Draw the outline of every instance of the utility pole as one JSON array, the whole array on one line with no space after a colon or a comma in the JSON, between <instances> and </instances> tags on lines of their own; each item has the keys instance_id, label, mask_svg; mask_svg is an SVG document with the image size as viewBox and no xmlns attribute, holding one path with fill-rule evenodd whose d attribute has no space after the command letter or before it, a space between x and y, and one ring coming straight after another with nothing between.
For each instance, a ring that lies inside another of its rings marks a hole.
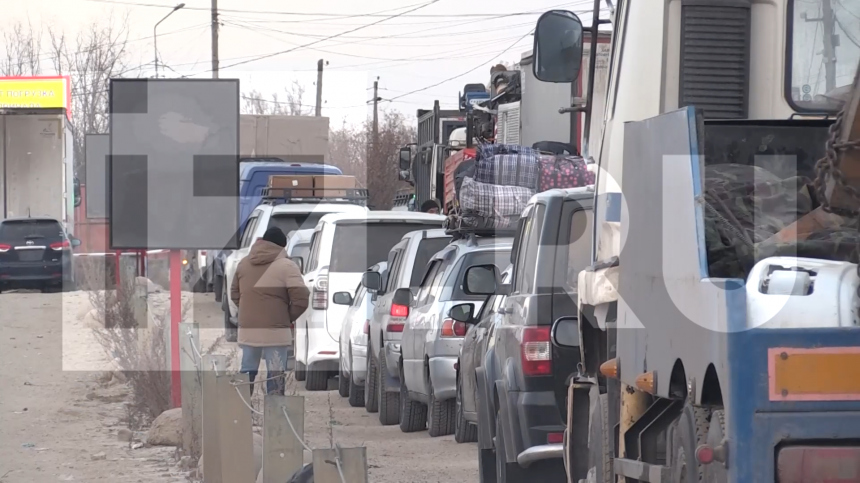
<instances>
[{"instance_id":1,"label":"utility pole","mask_svg":"<svg viewBox=\"0 0 860 483\"><path fill-rule=\"evenodd\" d=\"M373 149L375 154L378 144L378 103L379 99L378 94L378 82L379 76L375 82L374 80L373 91L373 119L372 123L373 135Z\"/></svg>"},{"instance_id":2,"label":"utility pole","mask_svg":"<svg viewBox=\"0 0 860 483\"><path fill-rule=\"evenodd\" d=\"M218 38L219 34L218 8L217 4L217 0L211 0L211 33L212 79L219 79L219 54L218 47L219 42Z\"/></svg>"},{"instance_id":3,"label":"utility pole","mask_svg":"<svg viewBox=\"0 0 860 483\"><path fill-rule=\"evenodd\" d=\"M318 60L317 72L316 95L316 109L315 114L318 118L321 116L322 94L323 70L323 59Z\"/></svg>"},{"instance_id":4,"label":"utility pole","mask_svg":"<svg viewBox=\"0 0 860 483\"><path fill-rule=\"evenodd\" d=\"M837 42L835 34L835 19L830 0L822 0L822 12L823 30L824 34L823 38L824 48L823 50L825 69L826 92L832 91L836 86L836 60L835 47Z\"/></svg>"}]
</instances>

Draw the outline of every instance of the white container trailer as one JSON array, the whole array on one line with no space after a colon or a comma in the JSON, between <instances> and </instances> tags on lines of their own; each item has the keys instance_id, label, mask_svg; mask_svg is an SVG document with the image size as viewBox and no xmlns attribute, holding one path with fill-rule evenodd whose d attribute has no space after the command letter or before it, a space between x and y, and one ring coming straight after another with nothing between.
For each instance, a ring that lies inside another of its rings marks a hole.
<instances>
[{"instance_id":1,"label":"white container trailer","mask_svg":"<svg viewBox=\"0 0 860 483\"><path fill-rule=\"evenodd\" d=\"M24 108L20 109L0 109L0 203L2 219L13 217L40 216L55 218L63 224L67 232L72 233L74 229L74 140L72 127L63 108Z\"/></svg>"}]
</instances>

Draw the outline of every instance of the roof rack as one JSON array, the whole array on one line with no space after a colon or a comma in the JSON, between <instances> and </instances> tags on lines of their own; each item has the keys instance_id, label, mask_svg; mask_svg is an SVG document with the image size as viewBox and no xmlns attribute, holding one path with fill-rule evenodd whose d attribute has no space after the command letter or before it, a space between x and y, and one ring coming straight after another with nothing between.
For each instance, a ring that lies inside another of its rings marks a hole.
<instances>
[{"instance_id":1,"label":"roof rack","mask_svg":"<svg viewBox=\"0 0 860 483\"><path fill-rule=\"evenodd\" d=\"M516 227L504 228L476 226L464 226L461 215L455 213L448 216L443 225L445 233L452 236L454 240L477 237L512 237L516 235Z\"/></svg>"},{"instance_id":2,"label":"roof rack","mask_svg":"<svg viewBox=\"0 0 860 483\"><path fill-rule=\"evenodd\" d=\"M394 206L399 206L408 205L410 198L413 194L411 189L404 190L399 190L395 195L393 203Z\"/></svg>"},{"instance_id":3,"label":"roof rack","mask_svg":"<svg viewBox=\"0 0 860 483\"><path fill-rule=\"evenodd\" d=\"M262 191L262 202L270 204L305 203L344 203L355 204L366 206L369 198L369 190L363 188L359 189L353 188L349 189L333 188L328 190L324 190L308 188L264 188ZM304 196L309 192L314 193L319 192L337 193L341 196ZM293 193L298 193L303 196L297 196Z\"/></svg>"}]
</instances>

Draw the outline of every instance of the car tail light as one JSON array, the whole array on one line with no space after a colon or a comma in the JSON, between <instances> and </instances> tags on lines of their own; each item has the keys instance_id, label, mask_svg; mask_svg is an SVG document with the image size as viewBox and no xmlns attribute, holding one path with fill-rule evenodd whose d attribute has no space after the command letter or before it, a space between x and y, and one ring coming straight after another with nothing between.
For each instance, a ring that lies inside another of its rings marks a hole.
<instances>
[{"instance_id":1,"label":"car tail light","mask_svg":"<svg viewBox=\"0 0 860 483\"><path fill-rule=\"evenodd\" d=\"M364 325L363 332L366 336L367 335L369 334L369 327L370 321L371 320L367 319Z\"/></svg>"},{"instance_id":2,"label":"car tail light","mask_svg":"<svg viewBox=\"0 0 860 483\"><path fill-rule=\"evenodd\" d=\"M550 375L552 371L550 336L550 327L527 327L523 330L521 350L521 356L523 373L528 376L533 376Z\"/></svg>"},{"instance_id":3,"label":"car tail light","mask_svg":"<svg viewBox=\"0 0 860 483\"><path fill-rule=\"evenodd\" d=\"M465 337L467 330L466 324L462 323L464 322L455 321L451 319L447 319L443 321L441 332L441 337Z\"/></svg>"},{"instance_id":4,"label":"car tail light","mask_svg":"<svg viewBox=\"0 0 860 483\"><path fill-rule=\"evenodd\" d=\"M547 436L547 444L554 444L561 443L563 442L564 434L560 432L556 432L558 433L548 433Z\"/></svg>"},{"instance_id":5,"label":"car tail light","mask_svg":"<svg viewBox=\"0 0 860 483\"><path fill-rule=\"evenodd\" d=\"M328 306L327 276L321 274L318 279L315 281L312 292L312 308L318 310L325 310Z\"/></svg>"},{"instance_id":6,"label":"car tail light","mask_svg":"<svg viewBox=\"0 0 860 483\"><path fill-rule=\"evenodd\" d=\"M402 333L404 329L405 324L401 323L388 323L386 327L386 332L391 332Z\"/></svg>"},{"instance_id":7,"label":"car tail light","mask_svg":"<svg viewBox=\"0 0 860 483\"><path fill-rule=\"evenodd\" d=\"M70 248L70 242L67 240L65 240L61 242L50 243L50 248L57 251Z\"/></svg>"},{"instance_id":8,"label":"car tail light","mask_svg":"<svg viewBox=\"0 0 860 483\"><path fill-rule=\"evenodd\" d=\"M4 253L9 251L12 247L10 245L4 244L0 244L0 253Z\"/></svg>"},{"instance_id":9,"label":"car tail light","mask_svg":"<svg viewBox=\"0 0 860 483\"><path fill-rule=\"evenodd\" d=\"M405 305L392 304L390 314L392 317L408 317L409 311L409 307Z\"/></svg>"},{"instance_id":10,"label":"car tail light","mask_svg":"<svg viewBox=\"0 0 860 483\"><path fill-rule=\"evenodd\" d=\"M824 482L833 483L844 483L860 481L860 447L854 446L792 446L779 449L777 460L777 480L782 483Z\"/></svg>"}]
</instances>

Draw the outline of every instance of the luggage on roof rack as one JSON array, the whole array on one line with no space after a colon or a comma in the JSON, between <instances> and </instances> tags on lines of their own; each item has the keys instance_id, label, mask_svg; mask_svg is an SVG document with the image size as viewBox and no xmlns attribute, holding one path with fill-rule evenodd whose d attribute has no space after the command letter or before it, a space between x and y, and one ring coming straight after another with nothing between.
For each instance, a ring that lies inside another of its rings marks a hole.
<instances>
[{"instance_id":1,"label":"luggage on roof rack","mask_svg":"<svg viewBox=\"0 0 860 483\"><path fill-rule=\"evenodd\" d=\"M287 203L348 203L366 206L369 198L369 191L363 188L359 189L358 188L323 190L318 189L314 190L314 194L321 194L324 196L306 196L308 189L278 188L264 188L262 192L262 198L263 202L282 204ZM294 192L299 194L302 196L294 196Z\"/></svg>"}]
</instances>

